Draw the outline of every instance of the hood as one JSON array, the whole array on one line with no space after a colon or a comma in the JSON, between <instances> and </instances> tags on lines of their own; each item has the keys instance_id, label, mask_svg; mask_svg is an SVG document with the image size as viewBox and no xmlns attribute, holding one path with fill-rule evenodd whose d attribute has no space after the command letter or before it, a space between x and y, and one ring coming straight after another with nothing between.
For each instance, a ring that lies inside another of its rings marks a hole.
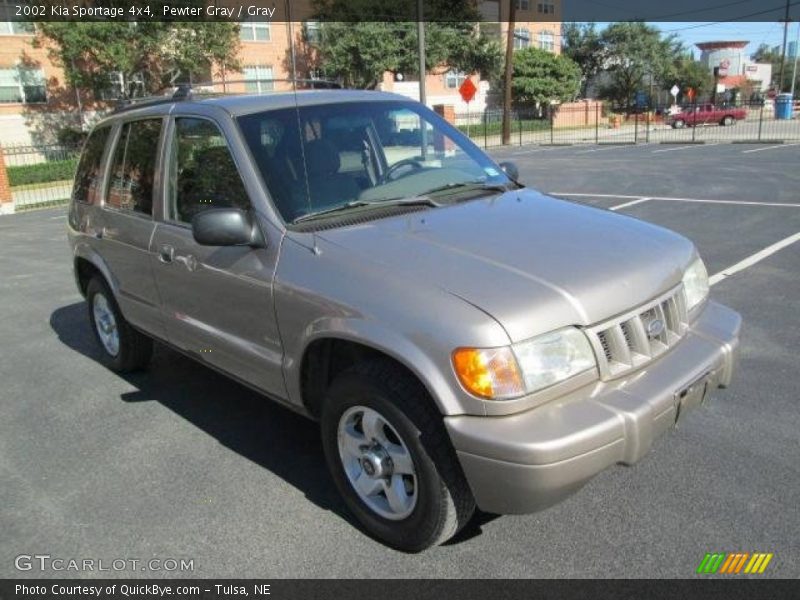
<instances>
[{"instance_id":1,"label":"hood","mask_svg":"<svg viewBox=\"0 0 800 600\"><path fill-rule=\"evenodd\" d=\"M383 266L387 277L398 276L422 286L437 286L494 316L515 342L568 325L588 325L597 323L640 305L678 284L695 253L693 244L676 233L620 214L546 196L524 189L485 199L319 232L318 238L352 252L356 260L370 260Z\"/></svg>"}]
</instances>

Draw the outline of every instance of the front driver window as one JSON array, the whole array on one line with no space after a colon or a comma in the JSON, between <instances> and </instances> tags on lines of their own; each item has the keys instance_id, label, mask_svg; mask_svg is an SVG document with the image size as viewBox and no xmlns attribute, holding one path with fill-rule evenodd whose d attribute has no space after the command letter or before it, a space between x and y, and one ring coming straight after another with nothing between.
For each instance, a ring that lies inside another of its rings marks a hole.
<instances>
[{"instance_id":1,"label":"front driver window","mask_svg":"<svg viewBox=\"0 0 800 600\"><path fill-rule=\"evenodd\" d=\"M225 137L215 124L205 119L189 118L177 118L170 156L169 213L172 220L189 223L196 214L210 208L235 208L249 210L250 203L237 169L228 149Z\"/></svg>"}]
</instances>

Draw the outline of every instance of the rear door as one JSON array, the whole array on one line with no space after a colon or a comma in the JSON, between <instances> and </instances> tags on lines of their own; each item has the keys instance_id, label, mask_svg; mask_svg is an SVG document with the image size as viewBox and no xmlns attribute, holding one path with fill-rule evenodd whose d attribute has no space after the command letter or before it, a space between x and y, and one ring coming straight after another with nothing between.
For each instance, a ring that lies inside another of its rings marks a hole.
<instances>
[{"instance_id":1,"label":"rear door","mask_svg":"<svg viewBox=\"0 0 800 600\"><path fill-rule=\"evenodd\" d=\"M278 239L267 240L267 248L201 246L194 241L190 223L194 215L213 208L232 207L253 211L250 197L231 153L226 136L216 122L206 117L176 117L170 124L165 157L164 215L154 234L152 263L162 302L162 309L170 342L190 354L266 392L282 398L286 396L281 367L282 353L275 317L272 286L278 251Z\"/></svg>"},{"instance_id":2,"label":"rear door","mask_svg":"<svg viewBox=\"0 0 800 600\"><path fill-rule=\"evenodd\" d=\"M98 251L109 268L117 288L117 300L126 319L134 325L157 337L163 337L164 331L158 294L155 286L149 252L150 241L155 228L153 217L153 198L158 185L158 157L160 148L163 118L157 117L140 119L122 123L116 129L103 203L93 227Z\"/></svg>"}]
</instances>

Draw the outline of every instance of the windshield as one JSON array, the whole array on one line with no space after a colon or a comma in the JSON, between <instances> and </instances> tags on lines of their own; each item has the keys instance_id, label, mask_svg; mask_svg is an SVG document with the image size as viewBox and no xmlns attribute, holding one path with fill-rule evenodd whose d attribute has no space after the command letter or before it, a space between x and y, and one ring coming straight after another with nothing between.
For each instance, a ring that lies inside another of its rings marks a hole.
<instances>
[{"instance_id":1,"label":"windshield","mask_svg":"<svg viewBox=\"0 0 800 600\"><path fill-rule=\"evenodd\" d=\"M330 104L268 111L239 117L238 123L275 205L287 223L314 215L330 215L365 206L386 206L414 200L429 194L437 196L437 205L443 196L456 196L460 190L513 185L507 176L480 150L456 129L418 102L369 102Z\"/></svg>"}]
</instances>

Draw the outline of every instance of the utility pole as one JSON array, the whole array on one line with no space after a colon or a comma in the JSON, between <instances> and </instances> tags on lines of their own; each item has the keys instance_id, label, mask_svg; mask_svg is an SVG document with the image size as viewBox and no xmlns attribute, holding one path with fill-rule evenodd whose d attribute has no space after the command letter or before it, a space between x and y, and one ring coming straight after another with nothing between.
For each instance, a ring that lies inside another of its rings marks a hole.
<instances>
[{"instance_id":1,"label":"utility pole","mask_svg":"<svg viewBox=\"0 0 800 600\"><path fill-rule=\"evenodd\" d=\"M795 45L794 59L793 72L791 83L791 90L792 98L794 98L795 88L795 83L797 78L798 58L800 55L800 21L798 21L797 34Z\"/></svg>"},{"instance_id":2,"label":"utility pole","mask_svg":"<svg viewBox=\"0 0 800 600\"><path fill-rule=\"evenodd\" d=\"M784 88L784 72L786 59L788 30L790 21L789 15L790 9L790 0L786 0L785 12L785 16L783 20L784 26L783 43L781 61L778 83L778 92L782 92Z\"/></svg>"},{"instance_id":3,"label":"utility pole","mask_svg":"<svg viewBox=\"0 0 800 600\"><path fill-rule=\"evenodd\" d=\"M510 130L511 120L511 93L512 87L511 83L513 72L514 37L516 4L516 0L508 0L509 4L509 12L506 48L504 83L504 95L502 125L502 145L509 145L511 134Z\"/></svg>"},{"instance_id":4,"label":"utility pole","mask_svg":"<svg viewBox=\"0 0 800 600\"><path fill-rule=\"evenodd\" d=\"M418 30L419 79L419 102L426 106L426 76L427 72L426 67L425 38L425 28L423 8L423 0L418 0L417 4ZM427 160L427 154L428 148L426 123L421 118L420 122L421 128L421 151L423 161Z\"/></svg>"}]
</instances>

